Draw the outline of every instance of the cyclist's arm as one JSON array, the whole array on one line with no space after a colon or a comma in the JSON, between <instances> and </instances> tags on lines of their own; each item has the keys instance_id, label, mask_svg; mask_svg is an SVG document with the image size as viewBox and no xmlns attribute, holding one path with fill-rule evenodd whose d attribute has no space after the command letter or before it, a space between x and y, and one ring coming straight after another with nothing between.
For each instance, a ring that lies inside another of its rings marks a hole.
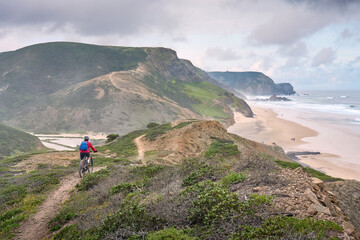
<instances>
[{"instance_id":1,"label":"cyclist's arm","mask_svg":"<svg viewBox=\"0 0 360 240\"><path fill-rule=\"evenodd\" d=\"M89 143L88 141L88 145L94 152L98 152L97 151L93 146L90 141Z\"/></svg>"}]
</instances>

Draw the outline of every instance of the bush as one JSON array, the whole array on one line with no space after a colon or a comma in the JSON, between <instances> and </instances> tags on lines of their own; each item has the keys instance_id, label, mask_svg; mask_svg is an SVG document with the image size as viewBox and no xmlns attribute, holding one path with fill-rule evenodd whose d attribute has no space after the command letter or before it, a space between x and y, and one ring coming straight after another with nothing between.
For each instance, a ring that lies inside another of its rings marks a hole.
<instances>
[{"instance_id":1,"label":"bush","mask_svg":"<svg viewBox=\"0 0 360 240\"><path fill-rule=\"evenodd\" d=\"M110 175L110 171L105 169L102 169L94 173L86 175L85 176L81 181L80 183L76 185L79 191L84 191L88 190L99 183L102 180Z\"/></svg>"},{"instance_id":2,"label":"bush","mask_svg":"<svg viewBox=\"0 0 360 240\"><path fill-rule=\"evenodd\" d=\"M231 214L239 211L240 203L238 198L235 193L231 193L225 188L219 185L214 184L200 193L200 194L193 202L193 206L189 212L189 220L194 223L203 224L208 226L212 225L215 221L221 221Z\"/></svg>"},{"instance_id":3,"label":"bush","mask_svg":"<svg viewBox=\"0 0 360 240\"><path fill-rule=\"evenodd\" d=\"M152 164L148 164L150 165L143 166L139 166L132 169L131 169L130 173L131 173L144 178L151 178L158 174L161 171L165 169L165 166L158 165Z\"/></svg>"},{"instance_id":4,"label":"bush","mask_svg":"<svg viewBox=\"0 0 360 240\"><path fill-rule=\"evenodd\" d=\"M208 149L205 153L205 157L210 158L211 158L217 155L220 155L224 157L227 157L235 155L239 153L238 147L233 141L224 139L215 138L214 137L215 141L211 143Z\"/></svg>"},{"instance_id":5,"label":"bush","mask_svg":"<svg viewBox=\"0 0 360 240\"><path fill-rule=\"evenodd\" d=\"M333 222L321 220L315 220L308 217L303 219L299 219L290 217L280 216L282 217L272 217L267 219L263 222L261 226L256 227L252 226L244 226L240 225L237 232L233 234L230 239L281 239L296 239L301 239L301 237L306 236L311 237L311 239L329 239L330 237L331 231L335 231L339 232L343 230L340 226Z\"/></svg>"},{"instance_id":6,"label":"bush","mask_svg":"<svg viewBox=\"0 0 360 240\"><path fill-rule=\"evenodd\" d=\"M232 184L240 182L244 180L245 180L246 176L245 175L240 173L233 172L229 174L222 178L221 183L222 185L227 186L231 185Z\"/></svg>"},{"instance_id":7,"label":"bush","mask_svg":"<svg viewBox=\"0 0 360 240\"><path fill-rule=\"evenodd\" d=\"M178 230L172 227L173 228L169 228L155 232L148 234L148 237L147 235L146 240L194 240L198 238L191 237L183 232L185 231L183 230Z\"/></svg>"},{"instance_id":8,"label":"bush","mask_svg":"<svg viewBox=\"0 0 360 240\"><path fill-rule=\"evenodd\" d=\"M147 123L147 128L153 128L159 126L159 124L155 123L149 123L148 125Z\"/></svg>"},{"instance_id":9,"label":"bush","mask_svg":"<svg viewBox=\"0 0 360 240\"><path fill-rule=\"evenodd\" d=\"M214 167L210 165L205 165L201 167L199 167L201 168L192 172L186 177L183 179L182 186L190 186L202 181L207 180L215 180L215 178L216 172Z\"/></svg>"},{"instance_id":10,"label":"bush","mask_svg":"<svg viewBox=\"0 0 360 240\"><path fill-rule=\"evenodd\" d=\"M111 195L116 194L122 192L127 195L127 194L132 192L136 189L136 185L128 182L124 182L114 186L109 189L109 194Z\"/></svg>"},{"instance_id":11,"label":"bush","mask_svg":"<svg viewBox=\"0 0 360 240\"><path fill-rule=\"evenodd\" d=\"M133 232L137 232L151 228L158 225L161 221L160 219L147 215L146 206L145 204L139 204L139 200L127 197L124 202L120 205L119 209L115 214L111 214L104 220L103 224L98 231L100 239L104 235L109 232L114 232L120 228L129 230Z\"/></svg>"},{"instance_id":12,"label":"bush","mask_svg":"<svg viewBox=\"0 0 360 240\"><path fill-rule=\"evenodd\" d=\"M80 240L84 238L82 238L82 234L81 232L76 224L75 224L64 227L62 230L61 230L54 236L54 240L60 240L67 239L76 240Z\"/></svg>"},{"instance_id":13,"label":"bush","mask_svg":"<svg viewBox=\"0 0 360 240\"><path fill-rule=\"evenodd\" d=\"M108 143L118 138L119 136L119 134L109 134L111 135L107 135L106 138L107 138L106 143Z\"/></svg>"}]
</instances>

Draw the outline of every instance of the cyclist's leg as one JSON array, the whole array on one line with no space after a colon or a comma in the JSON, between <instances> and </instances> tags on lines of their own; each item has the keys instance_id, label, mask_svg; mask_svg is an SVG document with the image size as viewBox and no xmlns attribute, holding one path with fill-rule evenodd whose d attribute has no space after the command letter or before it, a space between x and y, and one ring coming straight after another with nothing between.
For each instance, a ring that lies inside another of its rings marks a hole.
<instances>
[{"instance_id":1,"label":"cyclist's leg","mask_svg":"<svg viewBox=\"0 0 360 240\"><path fill-rule=\"evenodd\" d=\"M84 154L87 158L87 163L89 163L90 159L90 153L88 152L89 153L84 153Z\"/></svg>"}]
</instances>

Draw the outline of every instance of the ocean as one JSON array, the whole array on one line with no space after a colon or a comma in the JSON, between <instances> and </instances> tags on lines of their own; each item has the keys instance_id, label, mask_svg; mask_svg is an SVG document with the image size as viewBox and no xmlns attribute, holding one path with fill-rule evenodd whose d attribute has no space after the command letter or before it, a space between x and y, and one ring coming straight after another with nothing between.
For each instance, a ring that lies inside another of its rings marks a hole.
<instances>
[{"instance_id":1,"label":"ocean","mask_svg":"<svg viewBox=\"0 0 360 240\"><path fill-rule=\"evenodd\" d=\"M254 99L259 98L263 99L270 96L249 97L251 103L268 108L283 108L297 110L308 113L325 114L326 118L321 120L329 121L336 124L353 126L355 128L360 127L360 91L317 91L314 90L310 91L298 91L297 94L290 96L284 96L292 100L289 102L284 101L282 102L255 102Z\"/></svg>"},{"instance_id":2,"label":"ocean","mask_svg":"<svg viewBox=\"0 0 360 240\"><path fill-rule=\"evenodd\" d=\"M250 105L269 109L277 113L278 117L295 122L303 126L313 129L318 133L317 136L307 137L301 139L307 143L297 146L292 149L285 149L285 151L318 151L322 153L329 154L336 157L331 159L332 163L339 167L345 167L349 169L355 170L360 174L360 91L317 91L298 91L296 95L286 97L292 101L256 101L255 98L265 98L264 96L250 97L247 101ZM322 166L324 169L328 166Z\"/></svg>"}]
</instances>

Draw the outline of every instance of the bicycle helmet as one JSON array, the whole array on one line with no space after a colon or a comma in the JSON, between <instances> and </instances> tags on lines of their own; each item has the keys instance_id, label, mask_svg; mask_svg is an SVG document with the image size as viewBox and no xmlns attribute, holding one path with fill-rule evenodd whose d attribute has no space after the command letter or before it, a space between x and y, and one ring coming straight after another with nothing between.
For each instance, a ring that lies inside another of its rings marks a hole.
<instances>
[{"instance_id":1,"label":"bicycle helmet","mask_svg":"<svg viewBox=\"0 0 360 240\"><path fill-rule=\"evenodd\" d=\"M84 141L88 141L89 139L89 137L88 136L84 136Z\"/></svg>"}]
</instances>

